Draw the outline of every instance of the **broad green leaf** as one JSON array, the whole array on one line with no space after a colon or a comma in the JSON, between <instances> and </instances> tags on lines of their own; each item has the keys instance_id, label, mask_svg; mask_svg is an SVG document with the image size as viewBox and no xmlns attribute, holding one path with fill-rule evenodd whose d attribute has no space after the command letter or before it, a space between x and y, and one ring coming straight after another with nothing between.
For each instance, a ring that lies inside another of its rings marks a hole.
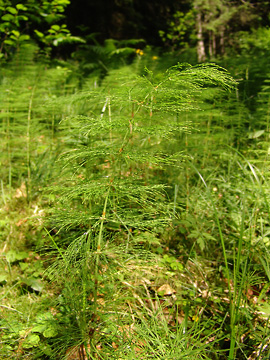
<instances>
[{"instance_id":1,"label":"broad green leaf","mask_svg":"<svg viewBox=\"0 0 270 360\"><path fill-rule=\"evenodd\" d=\"M45 35L41 32L37 30L34 30L34 31L38 37L43 38L44 36Z\"/></svg>"},{"instance_id":2,"label":"broad green leaf","mask_svg":"<svg viewBox=\"0 0 270 360\"><path fill-rule=\"evenodd\" d=\"M14 16L10 14L6 14L4 15L0 18L4 21L8 21L9 22L13 20L14 18Z\"/></svg>"},{"instance_id":3,"label":"broad green leaf","mask_svg":"<svg viewBox=\"0 0 270 360\"><path fill-rule=\"evenodd\" d=\"M20 42L29 40L30 38L30 36L28 35L21 35L19 38L19 40Z\"/></svg>"},{"instance_id":4,"label":"broad green leaf","mask_svg":"<svg viewBox=\"0 0 270 360\"><path fill-rule=\"evenodd\" d=\"M6 260L11 263L14 262L21 260L22 260L28 257L30 255L26 252L16 252L15 250L11 250L7 252L6 256Z\"/></svg>"},{"instance_id":5,"label":"broad green leaf","mask_svg":"<svg viewBox=\"0 0 270 360\"><path fill-rule=\"evenodd\" d=\"M39 335L35 334L30 334L22 344L22 346L24 349L28 349L39 345L40 339Z\"/></svg>"},{"instance_id":6,"label":"broad green leaf","mask_svg":"<svg viewBox=\"0 0 270 360\"><path fill-rule=\"evenodd\" d=\"M18 38L20 36L20 32L16 30L12 30L12 33Z\"/></svg>"},{"instance_id":7,"label":"broad green leaf","mask_svg":"<svg viewBox=\"0 0 270 360\"><path fill-rule=\"evenodd\" d=\"M27 7L22 4L17 4L16 7L19 11L20 10L26 11L27 9Z\"/></svg>"},{"instance_id":8,"label":"broad green leaf","mask_svg":"<svg viewBox=\"0 0 270 360\"><path fill-rule=\"evenodd\" d=\"M11 14L16 15L17 14L17 10L15 8L11 7L7 7L7 12L8 10Z\"/></svg>"},{"instance_id":9,"label":"broad green leaf","mask_svg":"<svg viewBox=\"0 0 270 360\"><path fill-rule=\"evenodd\" d=\"M41 323L36 325L32 328L32 332L35 332L42 333L46 330L47 326L45 322L43 323Z\"/></svg>"},{"instance_id":10,"label":"broad green leaf","mask_svg":"<svg viewBox=\"0 0 270 360\"><path fill-rule=\"evenodd\" d=\"M66 6L70 4L70 0L58 0L54 2L57 3L59 5L61 5Z\"/></svg>"},{"instance_id":11,"label":"broad green leaf","mask_svg":"<svg viewBox=\"0 0 270 360\"><path fill-rule=\"evenodd\" d=\"M250 133L249 134L249 139L254 139L258 138L262 135L264 134L265 130L260 130Z\"/></svg>"},{"instance_id":12,"label":"broad green leaf","mask_svg":"<svg viewBox=\"0 0 270 360\"><path fill-rule=\"evenodd\" d=\"M56 31L59 31L60 30L60 26L58 25L52 25L51 28L52 29Z\"/></svg>"},{"instance_id":13,"label":"broad green leaf","mask_svg":"<svg viewBox=\"0 0 270 360\"><path fill-rule=\"evenodd\" d=\"M20 20L27 21L28 19L28 17L24 15L20 15L18 16L17 17L17 18L20 22Z\"/></svg>"},{"instance_id":14,"label":"broad green leaf","mask_svg":"<svg viewBox=\"0 0 270 360\"><path fill-rule=\"evenodd\" d=\"M48 338L55 337L58 333L55 327L51 326L49 326L43 333L44 337Z\"/></svg>"},{"instance_id":15,"label":"broad green leaf","mask_svg":"<svg viewBox=\"0 0 270 360\"><path fill-rule=\"evenodd\" d=\"M53 45L55 46L59 46L57 45L62 42L63 38L64 37L59 37L53 41Z\"/></svg>"},{"instance_id":16,"label":"broad green leaf","mask_svg":"<svg viewBox=\"0 0 270 360\"><path fill-rule=\"evenodd\" d=\"M8 39L4 41L5 44L13 46L16 44L15 42L9 39Z\"/></svg>"},{"instance_id":17,"label":"broad green leaf","mask_svg":"<svg viewBox=\"0 0 270 360\"><path fill-rule=\"evenodd\" d=\"M263 237L263 239L262 239L265 245L268 246L270 245L270 241L269 237L265 237L267 236Z\"/></svg>"},{"instance_id":18,"label":"broad green leaf","mask_svg":"<svg viewBox=\"0 0 270 360\"><path fill-rule=\"evenodd\" d=\"M32 288L34 291L41 292L43 288L43 286L40 279L38 279L31 277L33 278L23 279L22 282L24 283L28 286Z\"/></svg>"},{"instance_id":19,"label":"broad green leaf","mask_svg":"<svg viewBox=\"0 0 270 360\"><path fill-rule=\"evenodd\" d=\"M29 263L25 262L20 262L19 264L22 271L24 271L29 267Z\"/></svg>"},{"instance_id":20,"label":"broad green leaf","mask_svg":"<svg viewBox=\"0 0 270 360\"><path fill-rule=\"evenodd\" d=\"M6 282L8 278L6 274L0 274L0 283Z\"/></svg>"},{"instance_id":21,"label":"broad green leaf","mask_svg":"<svg viewBox=\"0 0 270 360\"><path fill-rule=\"evenodd\" d=\"M38 314L37 321L39 323L45 322L45 321L49 320L53 320L54 318L52 314L53 313L47 312L46 313L42 313Z\"/></svg>"}]
</instances>

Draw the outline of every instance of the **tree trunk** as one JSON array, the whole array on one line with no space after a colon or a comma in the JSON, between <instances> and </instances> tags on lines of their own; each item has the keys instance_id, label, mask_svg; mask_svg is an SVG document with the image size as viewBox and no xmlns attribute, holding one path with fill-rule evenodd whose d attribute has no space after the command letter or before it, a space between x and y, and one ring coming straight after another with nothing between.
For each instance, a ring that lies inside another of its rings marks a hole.
<instances>
[{"instance_id":1,"label":"tree trunk","mask_svg":"<svg viewBox=\"0 0 270 360\"><path fill-rule=\"evenodd\" d=\"M220 32L220 50L222 55L225 55L225 42L224 38L225 34L224 28L222 28Z\"/></svg>"},{"instance_id":2,"label":"tree trunk","mask_svg":"<svg viewBox=\"0 0 270 360\"><path fill-rule=\"evenodd\" d=\"M214 57L216 57L216 37L214 33L213 32L212 40L212 44Z\"/></svg>"},{"instance_id":3,"label":"tree trunk","mask_svg":"<svg viewBox=\"0 0 270 360\"><path fill-rule=\"evenodd\" d=\"M212 31L209 31L209 44L208 48L209 54L210 59L212 59L213 55L213 44L212 39L213 35Z\"/></svg>"},{"instance_id":4,"label":"tree trunk","mask_svg":"<svg viewBox=\"0 0 270 360\"><path fill-rule=\"evenodd\" d=\"M197 6L195 8L197 11L196 19L197 35L197 52L198 62L202 62L205 61L206 57L205 52L205 47L203 38L202 23L202 16Z\"/></svg>"}]
</instances>

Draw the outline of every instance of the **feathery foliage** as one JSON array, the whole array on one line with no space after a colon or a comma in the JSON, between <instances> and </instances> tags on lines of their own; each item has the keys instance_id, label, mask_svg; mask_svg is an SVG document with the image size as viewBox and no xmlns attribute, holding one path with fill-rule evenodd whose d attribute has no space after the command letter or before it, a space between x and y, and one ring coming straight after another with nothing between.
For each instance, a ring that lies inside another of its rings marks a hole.
<instances>
[{"instance_id":1,"label":"feathery foliage","mask_svg":"<svg viewBox=\"0 0 270 360\"><path fill-rule=\"evenodd\" d=\"M45 63L35 61L35 57L37 48L29 45L24 45L11 62L2 69L1 78L1 136L3 140L1 143L1 175L4 184L9 184L9 187L25 183L28 197L31 198L32 186L32 180L40 183L43 176L45 181L49 171L48 165L52 157L55 157L55 153L57 146L55 136L56 131L61 118L55 109L44 106L44 103L62 94L68 93L70 91L68 83L69 69L61 67L48 69ZM47 161L47 170L43 167Z\"/></svg>"},{"instance_id":2,"label":"feathery foliage","mask_svg":"<svg viewBox=\"0 0 270 360\"><path fill-rule=\"evenodd\" d=\"M53 226L60 230L62 240L59 244L52 238L54 244L59 253L59 260L52 266L50 274L61 283L60 273L72 281L65 282L65 300L77 315L76 322L81 334L79 346L83 346L87 357L91 358L98 340L97 328L108 326L104 310L99 301L99 294L102 288L107 308L116 305L114 297L112 306L107 288L118 280L112 280L116 275L121 279L119 266L127 266L134 255L137 260L145 256L142 244L150 246L159 243L156 235L161 232L165 225L170 223L175 215L172 203L166 192L167 184L156 180L157 174L166 172L167 168L181 166L183 154L163 145L176 141L180 133L190 131L190 125L185 121L181 121L181 113L196 108L201 95L206 87L219 85L227 89L232 89L235 85L234 80L220 67L213 65L192 66L183 64L172 67L163 74L155 75L146 69L142 76L137 76L132 67L127 67L110 73L104 80L101 86L72 96L70 100L76 110L85 108L79 115L72 114L62 122L62 131L66 133L66 142L70 149L64 153L60 160L65 168L58 185L53 187L56 194L60 194L60 201L53 215ZM72 238L65 239L64 231L73 232ZM92 299L88 308L83 302L90 297ZM149 262L150 253L145 260ZM118 243L117 253L114 249ZM59 246L67 248L62 250Z\"/></svg>"}]
</instances>

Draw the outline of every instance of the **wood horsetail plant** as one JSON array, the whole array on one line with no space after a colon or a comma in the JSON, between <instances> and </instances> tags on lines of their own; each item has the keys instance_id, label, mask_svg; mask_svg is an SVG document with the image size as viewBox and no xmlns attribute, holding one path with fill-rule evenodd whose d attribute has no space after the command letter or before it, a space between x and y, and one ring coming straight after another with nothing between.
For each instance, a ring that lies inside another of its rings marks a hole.
<instances>
[{"instance_id":1,"label":"wood horsetail plant","mask_svg":"<svg viewBox=\"0 0 270 360\"><path fill-rule=\"evenodd\" d=\"M54 68L48 68L46 63L41 61L37 62L35 58L37 54L37 47L26 43L9 63L2 67L0 74L0 98L1 120L0 125L1 141L0 145L1 181L2 186L8 185L9 190L15 186L22 186L25 191L28 202L37 195L37 190L47 181L54 162L58 144L55 135L60 120L59 115L55 108L44 107L44 101L48 103L51 99L67 93L70 87L72 92L74 84L68 85L69 72L67 68L60 67Z\"/></svg>"},{"instance_id":2,"label":"wood horsetail plant","mask_svg":"<svg viewBox=\"0 0 270 360\"><path fill-rule=\"evenodd\" d=\"M165 172L170 167L180 167L184 156L181 152L175 152L169 145L179 140L178 133L190 132L192 124L181 120L181 112L196 108L201 95L205 88L216 86L229 90L235 87L235 82L224 69L212 64L201 65L193 67L187 64L179 64L156 76L146 68L142 75L138 76L133 66L111 72L103 81L101 86L94 86L68 98L71 110L70 116L61 123L68 149L61 157L58 164L64 165L62 177L53 189L59 199L51 219L51 226L57 229L57 236L49 235L59 255L49 271L51 276L62 284L63 288L62 294L58 301L58 307L65 315L64 334L59 341L62 353L67 354L68 349L78 349L80 358L93 359L99 350L97 345L103 336L109 337L111 325L119 315L131 295L126 289L130 275L129 264L139 264L146 260L148 264L155 263L155 256L148 251L152 245L158 243L158 234L164 226L170 223L176 214L174 201L170 201L167 191L168 187L166 183L159 183L157 175Z\"/></svg>"}]
</instances>

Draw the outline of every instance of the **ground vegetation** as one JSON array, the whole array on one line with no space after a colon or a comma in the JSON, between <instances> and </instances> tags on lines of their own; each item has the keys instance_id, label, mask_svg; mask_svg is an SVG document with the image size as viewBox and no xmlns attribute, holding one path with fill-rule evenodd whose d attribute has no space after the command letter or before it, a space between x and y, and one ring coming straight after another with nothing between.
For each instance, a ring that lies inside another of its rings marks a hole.
<instances>
[{"instance_id":1,"label":"ground vegetation","mask_svg":"<svg viewBox=\"0 0 270 360\"><path fill-rule=\"evenodd\" d=\"M0 359L88 360L99 359L230 359L268 359L270 355L270 282L269 103L269 20L265 14L270 4L263 1L159 1L155 2L129 1L93 2L83 10L96 14L94 21L87 23L83 15L80 27L76 19L80 1L57 0L37 2L28 0L23 3L5 0L1 2L0 91L0 332Z\"/></svg>"}]
</instances>

